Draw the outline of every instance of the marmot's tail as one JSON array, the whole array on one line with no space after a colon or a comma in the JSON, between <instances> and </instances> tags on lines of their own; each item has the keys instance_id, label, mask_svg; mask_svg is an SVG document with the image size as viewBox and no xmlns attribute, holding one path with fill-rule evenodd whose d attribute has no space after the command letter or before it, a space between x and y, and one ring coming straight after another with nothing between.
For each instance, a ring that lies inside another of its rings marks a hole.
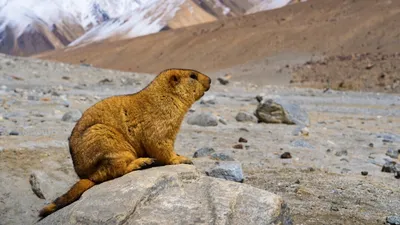
<instances>
[{"instance_id":1,"label":"marmot's tail","mask_svg":"<svg viewBox=\"0 0 400 225\"><path fill-rule=\"evenodd\" d=\"M51 203L44 207L39 213L39 217L43 218L60 209L66 206L79 199L82 194L87 190L94 186L96 184L90 180L86 179L81 179L71 187L71 189L63 195L59 197Z\"/></svg>"}]
</instances>

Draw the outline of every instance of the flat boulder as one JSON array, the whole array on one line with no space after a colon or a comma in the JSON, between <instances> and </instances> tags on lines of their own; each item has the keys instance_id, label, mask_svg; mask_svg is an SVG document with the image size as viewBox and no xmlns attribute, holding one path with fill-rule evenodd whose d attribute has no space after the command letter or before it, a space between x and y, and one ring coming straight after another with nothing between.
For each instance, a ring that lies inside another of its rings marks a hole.
<instances>
[{"instance_id":1,"label":"flat boulder","mask_svg":"<svg viewBox=\"0 0 400 225\"><path fill-rule=\"evenodd\" d=\"M270 123L275 123L292 124L303 125L307 126L310 124L308 115L306 111L302 109L299 105L287 102L283 100L277 100L267 99L261 101L258 106L254 114L258 119L259 122Z\"/></svg>"},{"instance_id":2,"label":"flat boulder","mask_svg":"<svg viewBox=\"0 0 400 225\"><path fill-rule=\"evenodd\" d=\"M55 212L37 223L42 225L67 224L166 224L278 224L292 224L289 214L289 209L281 197L272 193L248 185L202 175L193 165L175 165L150 168L133 172L121 177L95 186L84 193L79 200Z\"/></svg>"}]
</instances>

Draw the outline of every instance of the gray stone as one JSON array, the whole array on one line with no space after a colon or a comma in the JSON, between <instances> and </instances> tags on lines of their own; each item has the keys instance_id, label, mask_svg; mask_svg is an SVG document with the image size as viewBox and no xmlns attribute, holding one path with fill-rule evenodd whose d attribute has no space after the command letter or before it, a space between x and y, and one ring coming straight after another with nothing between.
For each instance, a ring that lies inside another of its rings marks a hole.
<instances>
[{"instance_id":1,"label":"gray stone","mask_svg":"<svg viewBox=\"0 0 400 225\"><path fill-rule=\"evenodd\" d=\"M298 105L286 102L282 100L276 100L268 99L261 102L258 106L254 114L258 119L259 122L270 123L276 123L293 124L309 126L310 122L309 121L309 117L306 111L305 111Z\"/></svg>"},{"instance_id":2,"label":"gray stone","mask_svg":"<svg viewBox=\"0 0 400 225\"><path fill-rule=\"evenodd\" d=\"M69 189L72 184L76 182L75 178L61 172L56 172L52 174L47 173L42 171L33 171L29 177L29 181L31 188L34 193L38 198L45 199L49 202L53 200L63 194Z\"/></svg>"},{"instance_id":3,"label":"gray stone","mask_svg":"<svg viewBox=\"0 0 400 225\"><path fill-rule=\"evenodd\" d=\"M220 153L212 153L210 156L210 158L214 160L225 161L234 161L234 159L232 155L228 153L218 152Z\"/></svg>"},{"instance_id":4,"label":"gray stone","mask_svg":"<svg viewBox=\"0 0 400 225\"><path fill-rule=\"evenodd\" d=\"M314 149L314 146L307 142L308 141L302 140L296 140L291 142L291 146L295 147L299 147L304 148Z\"/></svg>"},{"instance_id":5,"label":"gray stone","mask_svg":"<svg viewBox=\"0 0 400 225\"><path fill-rule=\"evenodd\" d=\"M388 216L386 219L387 225L400 225L400 216L394 215L396 216Z\"/></svg>"},{"instance_id":6,"label":"gray stone","mask_svg":"<svg viewBox=\"0 0 400 225\"><path fill-rule=\"evenodd\" d=\"M19 136L20 135L19 132L15 131L11 131L9 134L9 135L14 136Z\"/></svg>"},{"instance_id":7,"label":"gray stone","mask_svg":"<svg viewBox=\"0 0 400 225\"><path fill-rule=\"evenodd\" d=\"M228 79L224 77L218 77L217 80L218 80L220 84L225 85L227 85L229 83L229 79Z\"/></svg>"},{"instance_id":8,"label":"gray stone","mask_svg":"<svg viewBox=\"0 0 400 225\"><path fill-rule=\"evenodd\" d=\"M347 150L341 150L337 152L336 151L335 156L341 157L339 156L347 156L348 154Z\"/></svg>"},{"instance_id":9,"label":"gray stone","mask_svg":"<svg viewBox=\"0 0 400 225\"><path fill-rule=\"evenodd\" d=\"M39 101L40 99L38 96L30 95L26 98L30 101Z\"/></svg>"},{"instance_id":10,"label":"gray stone","mask_svg":"<svg viewBox=\"0 0 400 225\"><path fill-rule=\"evenodd\" d=\"M257 117L254 116L254 115L244 112L239 112L236 116L236 118L235 116L236 121L241 122L257 122Z\"/></svg>"},{"instance_id":11,"label":"gray stone","mask_svg":"<svg viewBox=\"0 0 400 225\"><path fill-rule=\"evenodd\" d=\"M309 136L309 130L307 126L299 126L295 128L292 133L294 136L298 136L300 135L305 136Z\"/></svg>"},{"instance_id":12,"label":"gray stone","mask_svg":"<svg viewBox=\"0 0 400 225\"><path fill-rule=\"evenodd\" d=\"M388 149L386 153L386 155L394 159L398 159L400 153L400 149L398 150Z\"/></svg>"},{"instance_id":13,"label":"gray stone","mask_svg":"<svg viewBox=\"0 0 400 225\"><path fill-rule=\"evenodd\" d=\"M215 152L216 151L212 148L208 147L203 147L205 148L201 148L197 150L196 151L193 156L193 158L196 158L208 156Z\"/></svg>"},{"instance_id":14,"label":"gray stone","mask_svg":"<svg viewBox=\"0 0 400 225\"><path fill-rule=\"evenodd\" d=\"M227 125L227 121L223 118L221 117L220 116L218 120L221 124L226 125Z\"/></svg>"},{"instance_id":15,"label":"gray stone","mask_svg":"<svg viewBox=\"0 0 400 225\"><path fill-rule=\"evenodd\" d=\"M205 126L217 126L218 124L218 117L210 113L194 113L188 117L187 123L191 125L195 125L207 127Z\"/></svg>"},{"instance_id":16,"label":"gray stone","mask_svg":"<svg viewBox=\"0 0 400 225\"><path fill-rule=\"evenodd\" d=\"M389 142L387 143L399 142L400 144L400 136L395 134L387 133L380 133L382 134L377 134L377 138L383 139L382 140L382 142Z\"/></svg>"},{"instance_id":17,"label":"gray stone","mask_svg":"<svg viewBox=\"0 0 400 225\"><path fill-rule=\"evenodd\" d=\"M200 104L216 104L216 97L213 95L205 95L207 96L203 96L200 101Z\"/></svg>"},{"instance_id":18,"label":"gray stone","mask_svg":"<svg viewBox=\"0 0 400 225\"><path fill-rule=\"evenodd\" d=\"M69 122L76 122L81 118L82 114L83 113L79 110L73 110L71 111L70 111L64 114L62 118L62 121Z\"/></svg>"},{"instance_id":19,"label":"gray stone","mask_svg":"<svg viewBox=\"0 0 400 225\"><path fill-rule=\"evenodd\" d=\"M396 162L392 161L393 162L386 162L382 167L381 171L383 172L392 173L397 173L395 172L400 171L400 168L397 167L400 167L400 166L396 166Z\"/></svg>"},{"instance_id":20,"label":"gray stone","mask_svg":"<svg viewBox=\"0 0 400 225\"><path fill-rule=\"evenodd\" d=\"M209 168L205 170L205 172L208 176L225 179L226 180L238 182L243 182L244 180L243 172L242 167L240 162L234 161L218 161Z\"/></svg>"},{"instance_id":21,"label":"gray stone","mask_svg":"<svg viewBox=\"0 0 400 225\"><path fill-rule=\"evenodd\" d=\"M247 185L213 178L202 175L192 165L176 165L159 167L136 171L110 181L99 184L83 193L80 199L70 205L59 210L38 222L39 225L74 224L144 224L229 224L233 225L250 224L280 224L287 225L292 224L287 206L281 197L272 193Z\"/></svg>"}]
</instances>

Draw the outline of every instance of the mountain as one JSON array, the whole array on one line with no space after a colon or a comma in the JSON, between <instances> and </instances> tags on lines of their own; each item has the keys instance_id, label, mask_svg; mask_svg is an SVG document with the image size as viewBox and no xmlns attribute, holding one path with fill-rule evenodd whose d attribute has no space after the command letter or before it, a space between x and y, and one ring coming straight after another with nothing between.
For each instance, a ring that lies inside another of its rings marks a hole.
<instances>
[{"instance_id":1,"label":"mountain","mask_svg":"<svg viewBox=\"0 0 400 225\"><path fill-rule=\"evenodd\" d=\"M287 60L306 65L298 72L311 82L319 80L324 85L331 85L334 81L340 88L342 83L354 78L361 85L368 85L382 79L388 79L381 85L397 84L400 80L396 67L399 62L397 57L391 56L400 52L398 21L400 21L400 1L352 0L310 0L304 3L294 4L278 9L251 14L157 33L150 35L124 40L96 43L75 48L68 48L38 55L38 58L78 64L84 62L98 67L128 71L156 73L166 68L175 67L191 68L210 73L231 70L233 79L247 80L251 77L259 83L270 84L270 79L265 78L272 74L279 76L279 71L287 71L292 69ZM324 61L314 63L310 62L321 57L335 58L330 63L339 65L326 72L324 68L330 68L329 63ZM331 76L325 79L325 75ZM367 73L372 75L366 77Z\"/></svg>"},{"instance_id":2,"label":"mountain","mask_svg":"<svg viewBox=\"0 0 400 225\"><path fill-rule=\"evenodd\" d=\"M131 38L150 34L170 29L175 29L188 26L215 21L219 19L240 16L249 13L281 7L293 1L290 0L176 0L172 1L162 0L67 0L0 0L0 52L8 54L27 56L49 50L59 49L68 46L87 44L105 39L110 40Z\"/></svg>"}]
</instances>

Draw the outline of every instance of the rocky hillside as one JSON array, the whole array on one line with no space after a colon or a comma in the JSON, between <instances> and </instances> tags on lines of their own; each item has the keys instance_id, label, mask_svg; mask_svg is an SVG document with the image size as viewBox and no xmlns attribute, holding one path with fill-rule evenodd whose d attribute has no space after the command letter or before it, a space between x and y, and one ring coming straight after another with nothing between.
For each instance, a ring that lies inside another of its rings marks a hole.
<instances>
[{"instance_id":1,"label":"rocky hillside","mask_svg":"<svg viewBox=\"0 0 400 225\"><path fill-rule=\"evenodd\" d=\"M319 70L311 77L318 76L318 79L306 80L310 78L293 72L284 62L295 62L302 66L309 61L317 61L323 58L361 54L380 55L391 55L400 52L398 22L400 18L400 1L385 1L365 0L361 1L345 0L311 0L306 2L287 6L282 8L180 29L172 30L128 40L92 44L81 48L66 49L38 55L39 58L78 64L83 62L99 67L126 71L155 72L167 67L180 67L193 68L212 73L225 73L235 66L234 80L245 81L250 76L260 84L268 84L271 76L285 78L283 84L289 84L290 80L296 85L315 83L316 87L338 87L341 82L348 83L341 87L353 90L397 92L398 89L386 89L386 85L395 85L400 75L395 67L386 66L385 86L376 81L382 73L377 70L380 58L371 56L365 64L375 64L374 69L367 72L372 75L364 80L365 68L353 69L352 64L345 60L334 62L341 65L334 70L327 66ZM400 63L398 57L390 57L392 65ZM284 64L277 67L276 61Z\"/></svg>"}]
</instances>

